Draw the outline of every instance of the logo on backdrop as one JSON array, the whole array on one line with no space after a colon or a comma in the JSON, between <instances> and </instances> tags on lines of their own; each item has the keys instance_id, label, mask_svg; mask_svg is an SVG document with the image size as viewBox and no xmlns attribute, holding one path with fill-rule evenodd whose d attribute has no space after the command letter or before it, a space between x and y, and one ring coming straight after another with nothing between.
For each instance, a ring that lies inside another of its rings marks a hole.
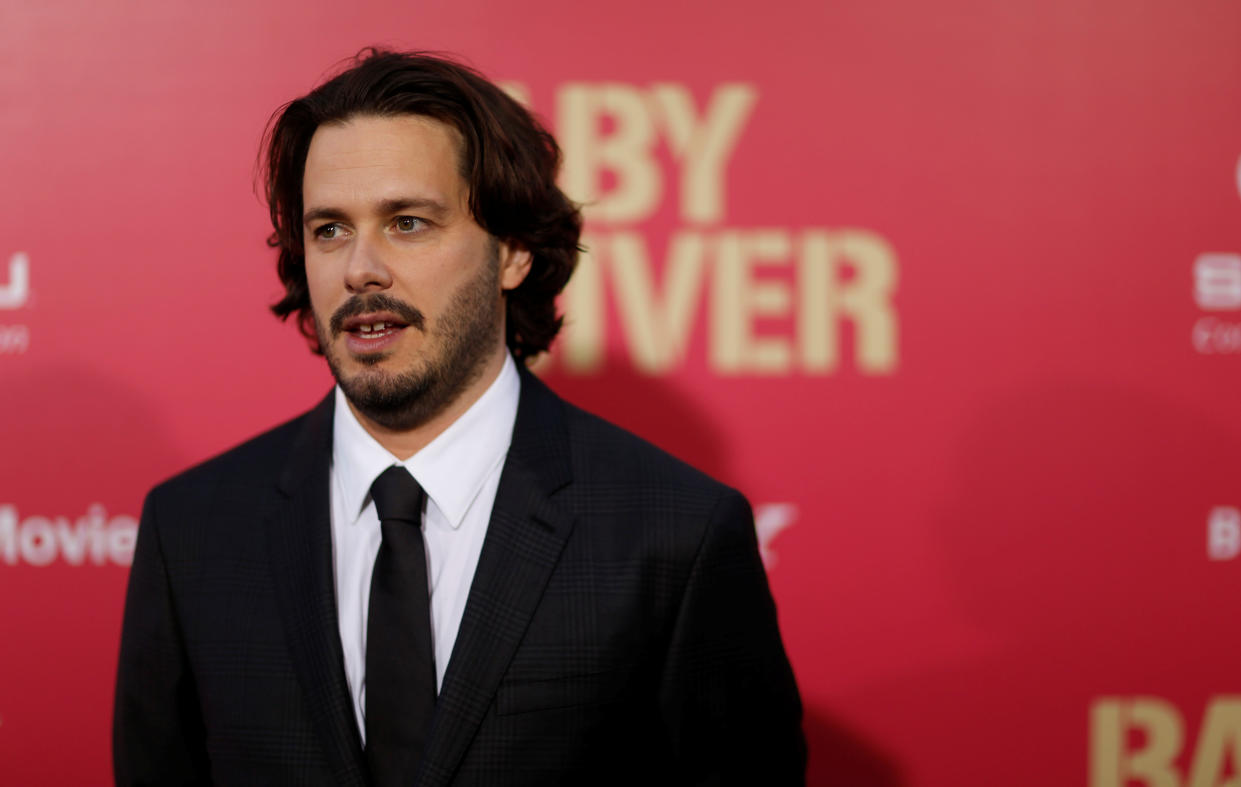
<instances>
[{"instance_id":1,"label":"logo on backdrop","mask_svg":"<svg viewBox=\"0 0 1241 787\"><path fill-rule=\"evenodd\" d=\"M1153 787L1220 787L1237 784L1234 770L1230 778L1230 761L1241 748L1241 696L1219 695L1208 698L1196 738L1186 734L1193 729L1177 705L1159 697L1147 696L1098 698L1092 705L1089 716L1090 787L1128 787L1135 784Z\"/></svg>"},{"instance_id":2,"label":"logo on backdrop","mask_svg":"<svg viewBox=\"0 0 1241 787\"><path fill-rule=\"evenodd\" d=\"M1229 506L1217 506L1210 511L1207 518L1207 554L1209 559L1215 561L1225 561L1237 558L1241 551L1241 509Z\"/></svg>"},{"instance_id":3,"label":"logo on backdrop","mask_svg":"<svg viewBox=\"0 0 1241 787\"><path fill-rule=\"evenodd\" d=\"M59 560L71 566L102 565L130 566L132 559L138 525L137 519L126 515L109 516L101 503L89 505L85 514L73 520L67 516L48 516L36 515L21 517L15 504L0 504L0 562L6 565L48 566Z\"/></svg>"},{"instance_id":4,"label":"logo on backdrop","mask_svg":"<svg viewBox=\"0 0 1241 787\"><path fill-rule=\"evenodd\" d=\"M899 367L899 321L894 299L900 267L892 245L874 229L841 227L746 227L727 222L728 166L760 96L754 84L724 83L714 86L700 109L688 86L677 83L634 84L611 82L561 84L555 94L554 123L563 154L561 185L583 208L587 224L583 254L562 302L567 317L553 362L571 374L591 374L602 368L609 345L622 345L636 370L653 375L673 374L683 363L699 329L708 367L718 375L831 375L851 367L863 375L893 375ZM680 224L670 232L663 250L655 250L643 224L671 206ZM529 104L526 87L509 83L505 88L519 100ZM610 342L608 313L618 316L619 335Z\"/></svg>"},{"instance_id":5,"label":"logo on backdrop","mask_svg":"<svg viewBox=\"0 0 1241 787\"><path fill-rule=\"evenodd\" d=\"M768 503L755 506L755 526L761 556L765 569L770 570L777 564L778 556L774 549L773 544L778 534L795 523L798 517L798 506L792 503Z\"/></svg>"},{"instance_id":6,"label":"logo on backdrop","mask_svg":"<svg viewBox=\"0 0 1241 787\"><path fill-rule=\"evenodd\" d=\"M30 292L30 260L24 252L16 252L8 259L6 277L0 285L0 355L22 355L29 349L30 335L28 326L24 324L7 324L3 321L6 311L22 309L28 303Z\"/></svg>"},{"instance_id":7,"label":"logo on backdrop","mask_svg":"<svg viewBox=\"0 0 1241 787\"><path fill-rule=\"evenodd\" d=\"M1241 255L1218 253L1204 253L1196 259L1194 269L1195 293L1195 302L1201 309L1211 311L1232 311L1241 310Z\"/></svg>"},{"instance_id":8,"label":"logo on backdrop","mask_svg":"<svg viewBox=\"0 0 1241 787\"><path fill-rule=\"evenodd\" d=\"M1199 255L1195 261L1193 271L1195 304L1203 311L1212 313L1200 316L1192 328L1192 343L1198 353L1209 355L1241 354L1241 314L1235 314L1241 311L1241 254L1229 252L1207 252ZM1237 185L1241 197L1241 158L1237 166Z\"/></svg>"}]
</instances>

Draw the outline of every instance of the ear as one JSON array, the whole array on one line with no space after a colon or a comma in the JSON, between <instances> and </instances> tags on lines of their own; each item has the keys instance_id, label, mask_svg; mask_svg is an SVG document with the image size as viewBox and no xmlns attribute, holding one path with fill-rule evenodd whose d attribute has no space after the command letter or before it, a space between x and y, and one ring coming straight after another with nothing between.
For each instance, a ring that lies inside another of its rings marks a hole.
<instances>
[{"instance_id":1,"label":"ear","mask_svg":"<svg viewBox=\"0 0 1241 787\"><path fill-rule=\"evenodd\" d=\"M500 279L502 291L508 291L514 289L522 283L530 271L533 256L529 250L511 245L507 243L499 243Z\"/></svg>"}]
</instances>

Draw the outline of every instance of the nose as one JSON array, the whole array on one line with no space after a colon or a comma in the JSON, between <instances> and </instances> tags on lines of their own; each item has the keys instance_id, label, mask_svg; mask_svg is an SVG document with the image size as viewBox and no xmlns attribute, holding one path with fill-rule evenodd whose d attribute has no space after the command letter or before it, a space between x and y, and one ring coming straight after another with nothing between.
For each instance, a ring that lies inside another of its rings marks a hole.
<instances>
[{"instance_id":1,"label":"nose","mask_svg":"<svg viewBox=\"0 0 1241 787\"><path fill-rule=\"evenodd\" d=\"M378 244L360 235L350 244L348 264L345 273L345 286L350 293L360 293L386 289L392 285L392 277Z\"/></svg>"}]
</instances>

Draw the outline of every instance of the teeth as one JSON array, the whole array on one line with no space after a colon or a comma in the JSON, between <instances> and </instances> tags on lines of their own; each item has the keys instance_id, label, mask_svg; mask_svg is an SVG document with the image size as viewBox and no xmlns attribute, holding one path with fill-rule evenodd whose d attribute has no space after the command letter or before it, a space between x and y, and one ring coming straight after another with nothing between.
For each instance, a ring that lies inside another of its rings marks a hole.
<instances>
[{"instance_id":1,"label":"teeth","mask_svg":"<svg viewBox=\"0 0 1241 787\"><path fill-rule=\"evenodd\" d=\"M363 333L380 332L386 329L389 325L385 322L378 322L373 324L363 324L358 326L359 332Z\"/></svg>"},{"instance_id":2,"label":"teeth","mask_svg":"<svg viewBox=\"0 0 1241 787\"><path fill-rule=\"evenodd\" d=\"M373 330L377 331L381 331L386 327L386 323L382 322L374 323Z\"/></svg>"}]
</instances>

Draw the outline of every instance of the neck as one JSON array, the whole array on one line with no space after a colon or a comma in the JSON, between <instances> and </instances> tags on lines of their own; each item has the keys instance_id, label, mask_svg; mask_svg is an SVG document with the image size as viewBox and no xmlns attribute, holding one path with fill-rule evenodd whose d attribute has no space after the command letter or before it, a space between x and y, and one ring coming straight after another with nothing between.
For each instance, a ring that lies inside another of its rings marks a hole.
<instances>
[{"instance_id":1,"label":"neck","mask_svg":"<svg viewBox=\"0 0 1241 787\"><path fill-rule=\"evenodd\" d=\"M457 420L483 395L499 376L507 354L507 347L502 345L500 350L492 355L474 381L445 408L422 424L410 430L394 430L377 423L361 412L345 397L350 410L361 425L382 447L401 461L405 461L423 449Z\"/></svg>"}]
</instances>

